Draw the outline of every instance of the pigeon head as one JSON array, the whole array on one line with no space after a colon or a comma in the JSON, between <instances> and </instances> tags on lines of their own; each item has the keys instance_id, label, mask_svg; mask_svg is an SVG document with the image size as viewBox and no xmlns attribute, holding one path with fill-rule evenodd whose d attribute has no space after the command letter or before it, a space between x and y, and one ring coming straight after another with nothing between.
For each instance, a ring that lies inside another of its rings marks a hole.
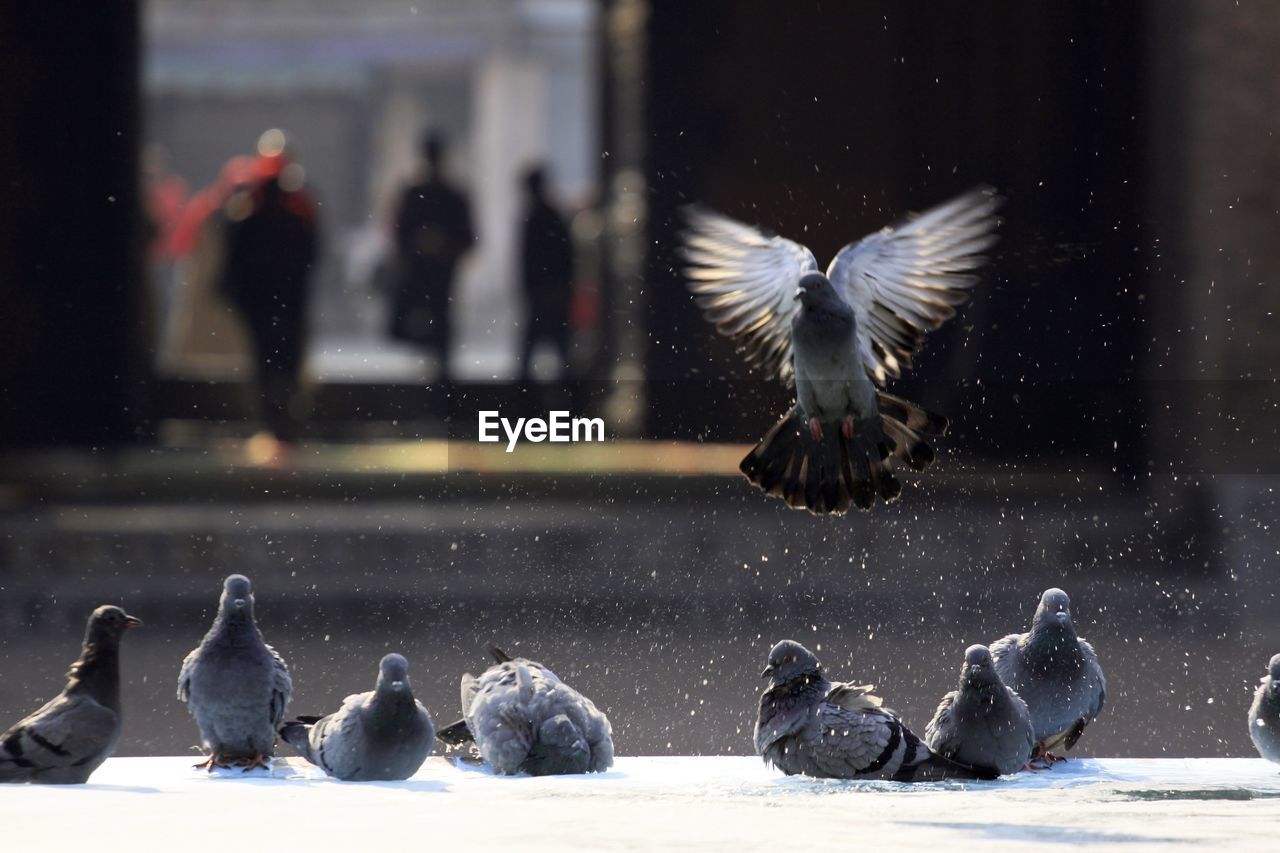
<instances>
[{"instance_id":1,"label":"pigeon head","mask_svg":"<svg viewBox=\"0 0 1280 853\"><path fill-rule=\"evenodd\" d=\"M539 726L536 740L526 761L527 770L534 775L551 775L584 773L590 770L591 755L590 750L578 727L565 714L558 714L546 720Z\"/></svg>"},{"instance_id":2,"label":"pigeon head","mask_svg":"<svg viewBox=\"0 0 1280 853\"><path fill-rule=\"evenodd\" d=\"M1278 689L1274 686L1280 683L1280 654L1276 654L1270 659L1268 668L1271 679L1272 677L1273 689Z\"/></svg>"},{"instance_id":3,"label":"pigeon head","mask_svg":"<svg viewBox=\"0 0 1280 853\"><path fill-rule=\"evenodd\" d=\"M1043 593L1033 621L1033 630L1049 627L1059 627L1068 629L1074 634L1074 626L1071 619L1069 596L1062 589L1052 588Z\"/></svg>"},{"instance_id":4,"label":"pigeon head","mask_svg":"<svg viewBox=\"0 0 1280 853\"><path fill-rule=\"evenodd\" d=\"M819 661L809 650L799 643L791 640L783 640L776 644L770 652L767 664L761 675L762 678L770 678L773 682L781 684L805 676L821 677L821 667Z\"/></svg>"},{"instance_id":5,"label":"pigeon head","mask_svg":"<svg viewBox=\"0 0 1280 853\"><path fill-rule=\"evenodd\" d=\"M807 273L801 277L795 295L795 299L800 300L803 306L815 306L827 304L833 301L841 301L827 276L815 271Z\"/></svg>"},{"instance_id":6,"label":"pigeon head","mask_svg":"<svg viewBox=\"0 0 1280 853\"><path fill-rule=\"evenodd\" d=\"M226 617L252 618L254 601L250 581L244 575L234 574L226 578L220 602L221 614Z\"/></svg>"},{"instance_id":7,"label":"pigeon head","mask_svg":"<svg viewBox=\"0 0 1280 853\"><path fill-rule=\"evenodd\" d=\"M385 656L380 663L380 671L377 686L379 692L402 693L409 689L408 666L407 660L401 655L396 653L392 653Z\"/></svg>"},{"instance_id":8,"label":"pigeon head","mask_svg":"<svg viewBox=\"0 0 1280 853\"><path fill-rule=\"evenodd\" d=\"M965 654L965 661L962 671L962 681L972 686L982 686L995 683L998 679L991 654L987 646L978 644L969 647Z\"/></svg>"},{"instance_id":9,"label":"pigeon head","mask_svg":"<svg viewBox=\"0 0 1280 853\"><path fill-rule=\"evenodd\" d=\"M103 605L95 609L88 620L84 644L97 646L117 644L127 629L142 625L141 620L127 614L122 608L112 605Z\"/></svg>"}]
</instances>

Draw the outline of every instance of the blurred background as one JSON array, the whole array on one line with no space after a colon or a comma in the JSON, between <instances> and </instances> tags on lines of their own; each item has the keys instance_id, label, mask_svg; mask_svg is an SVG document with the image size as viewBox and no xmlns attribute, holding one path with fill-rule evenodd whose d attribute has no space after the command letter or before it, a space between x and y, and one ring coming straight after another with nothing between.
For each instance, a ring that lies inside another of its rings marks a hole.
<instances>
[{"instance_id":1,"label":"blurred background","mask_svg":"<svg viewBox=\"0 0 1280 853\"><path fill-rule=\"evenodd\" d=\"M1110 679L1108 708L1077 749L1101 755L1246 755L1249 694L1280 642L1275 568L1280 281L1280 18L1266 2L951 2L931 4L627 0L119 0L69 13L28 3L0 8L0 699L0 726L57 692L93 605L118 601L148 623L127 641L124 754L180 754L197 741L194 726L173 695L178 664L208 626L223 576L239 570L255 580L261 627L295 669L295 713L322 713L368 683L384 650L408 654L419 694L440 721L457 717L458 674L482 666L486 640L545 661L610 713L621 754L748 753L762 657L784 635L815 645L834 677L873 681L917 730L957 678L964 646L1025 628L1041 590L1058 584L1073 594L1076 625L1098 648ZM736 473L737 461L789 403L788 390L755 372L699 316L678 274L679 207L694 200L807 243L824 262L843 244L980 183L1006 196L1001 239L972 304L936 335L896 391L953 417L936 466L908 482L898 503L840 519L815 519L757 495ZM606 445L500 447L474 443L477 410L527 417L555 408L606 419Z\"/></svg>"}]
</instances>

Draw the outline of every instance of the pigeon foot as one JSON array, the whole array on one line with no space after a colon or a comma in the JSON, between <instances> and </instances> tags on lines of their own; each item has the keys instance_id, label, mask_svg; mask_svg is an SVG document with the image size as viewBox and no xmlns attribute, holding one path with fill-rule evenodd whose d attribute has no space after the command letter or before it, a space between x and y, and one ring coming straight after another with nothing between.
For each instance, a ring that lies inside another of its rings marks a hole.
<instances>
[{"instance_id":1,"label":"pigeon foot","mask_svg":"<svg viewBox=\"0 0 1280 853\"><path fill-rule=\"evenodd\" d=\"M841 432L844 438L848 440L852 440L854 436L855 419L853 415L846 415L841 421Z\"/></svg>"},{"instance_id":2,"label":"pigeon foot","mask_svg":"<svg viewBox=\"0 0 1280 853\"><path fill-rule=\"evenodd\" d=\"M257 754L251 758L236 763L242 765L242 772L247 772L260 767L264 769L270 770L271 760L261 754Z\"/></svg>"},{"instance_id":3,"label":"pigeon foot","mask_svg":"<svg viewBox=\"0 0 1280 853\"><path fill-rule=\"evenodd\" d=\"M216 768L225 768L229 766L216 752L206 757L204 761L193 765L193 769L203 769L210 773Z\"/></svg>"},{"instance_id":4,"label":"pigeon foot","mask_svg":"<svg viewBox=\"0 0 1280 853\"><path fill-rule=\"evenodd\" d=\"M821 423L817 417L811 417L808 422L810 433L814 441L822 441L822 427Z\"/></svg>"}]
</instances>

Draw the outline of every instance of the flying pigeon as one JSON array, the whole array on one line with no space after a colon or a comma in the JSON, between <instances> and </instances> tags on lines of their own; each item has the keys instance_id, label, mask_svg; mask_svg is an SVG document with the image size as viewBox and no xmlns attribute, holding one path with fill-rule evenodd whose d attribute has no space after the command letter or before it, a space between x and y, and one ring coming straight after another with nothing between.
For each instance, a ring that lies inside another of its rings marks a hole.
<instances>
[{"instance_id":1,"label":"flying pigeon","mask_svg":"<svg viewBox=\"0 0 1280 853\"><path fill-rule=\"evenodd\" d=\"M1249 734L1260 755L1270 761L1280 763L1280 653L1270 659L1267 676L1264 676L1257 690L1249 712Z\"/></svg>"},{"instance_id":2,"label":"flying pigeon","mask_svg":"<svg viewBox=\"0 0 1280 853\"><path fill-rule=\"evenodd\" d=\"M217 616L201 643L185 658L178 678L178 700L186 702L200 729L204 749L210 753L205 761L195 766L212 771L214 767L243 766L246 771L255 767L267 767L274 750L275 735L293 688L288 670L281 656L265 642L254 620L254 598L248 578L235 573L225 580Z\"/></svg>"},{"instance_id":3,"label":"flying pigeon","mask_svg":"<svg viewBox=\"0 0 1280 853\"><path fill-rule=\"evenodd\" d=\"M103 605L94 610L88 621L81 654L67 673L67 684L59 695L0 735L0 783L28 782L58 784L81 784L113 753L121 733L119 661L119 643L126 630L142 623L117 606Z\"/></svg>"},{"instance_id":4,"label":"flying pigeon","mask_svg":"<svg viewBox=\"0 0 1280 853\"><path fill-rule=\"evenodd\" d=\"M430 753L434 743L435 729L427 709L414 698L408 676L408 662L400 654L388 654L381 661L375 690L369 692L347 696L338 712L319 718L305 717L284 724L279 735L301 755L330 775L346 781L403 780L413 775Z\"/></svg>"},{"instance_id":5,"label":"flying pigeon","mask_svg":"<svg viewBox=\"0 0 1280 853\"><path fill-rule=\"evenodd\" d=\"M749 360L796 389L796 404L742 461L739 469L756 487L796 508L819 514L843 514L851 505L870 510L878 496L887 502L897 498L902 488L892 471L890 456L921 472L935 460L927 440L945 435L948 420L883 390L889 380L898 378L922 347L926 333L940 327L968 299L986 250L996 242L998 197L990 188L979 188L842 248L822 274L810 249L697 206L688 208L683 250L688 285L704 315L721 333L741 340Z\"/></svg>"},{"instance_id":6,"label":"flying pigeon","mask_svg":"<svg viewBox=\"0 0 1280 853\"><path fill-rule=\"evenodd\" d=\"M1070 615L1068 595L1062 589L1052 588L1043 593L1029 633L1009 635L990 645L996 670L1004 684L1015 691L1027 704L1036 740L1034 757L1051 762L1062 758L1054 752L1073 748L1087 725L1099 716L1105 701L1105 679L1092 645L1078 637Z\"/></svg>"},{"instance_id":7,"label":"flying pigeon","mask_svg":"<svg viewBox=\"0 0 1280 853\"><path fill-rule=\"evenodd\" d=\"M773 647L762 675L771 682L761 697L755 733L756 754L788 775L801 774L820 778L879 779L903 782L934 781L944 779L994 779L999 774L995 770L969 766L934 753L883 704L871 685L858 686L828 682L814 653L795 641L783 640Z\"/></svg>"},{"instance_id":8,"label":"flying pigeon","mask_svg":"<svg viewBox=\"0 0 1280 853\"><path fill-rule=\"evenodd\" d=\"M483 759L499 774L508 775L525 772L533 776L601 772L613 764L613 747L610 723L589 699L564 683L544 665L522 658L513 658L494 646L488 647L497 663L477 678L468 673L462 677L461 696L464 719L442 730L438 735L446 744L457 745L473 739Z\"/></svg>"},{"instance_id":9,"label":"flying pigeon","mask_svg":"<svg viewBox=\"0 0 1280 853\"><path fill-rule=\"evenodd\" d=\"M989 768L1002 775L1013 773L1024 768L1032 755L1035 739L1026 704L1018 695L1003 684L995 669L990 650L984 645L975 645L967 648L958 688L945 695L925 730L926 742L935 753L971 766Z\"/></svg>"}]
</instances>

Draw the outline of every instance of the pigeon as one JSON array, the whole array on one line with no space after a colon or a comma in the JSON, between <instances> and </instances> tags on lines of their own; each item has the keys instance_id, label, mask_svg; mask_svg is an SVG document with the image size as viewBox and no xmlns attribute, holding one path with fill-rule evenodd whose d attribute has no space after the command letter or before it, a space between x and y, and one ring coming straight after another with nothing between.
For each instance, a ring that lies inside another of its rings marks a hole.
<instances>
[{"instance_id":1,"label":"pigeon","mask_svg":"<svg viewBox=\"0 0 1280 853\"><path fill-rule=\"evenodd\" d=\"M707 320L720 332L742 342L748 359L795 389L796 403L740 463L740 470L757 488L795 508L821 515L872 508L878 495L886 503L899 497L901 485L892 471L892 457L921 472L936 459L928 441L946 433L948 419L884 391L889 380L898 378L922 347L926 333L942 326L967 299L985 259L981 254L996 242L998 195L983 186L843 247L822 274L810 249L701 207L688 207L682 254L688 286Z\"/></svg>"},{"instance_id":2,"label":"pigeon","mask_svg":"<svg viewBox=\"0 0 1280 853\"><path fill-rule=\"evenodd\" d=\"M1071 619L1068 596L1062 589L1052 588L1043 593L1029 633L1009 635L990 645L996 670L1004 684L1015 691L1027 704L1036 740L1034 757L1051 763L1062 758L1054 752L1073 748L1087 725L1099 716L1105 701L1105 679L1092 645L1078 637Z\"/></svg>"},{"instance_id":3,"label":"pigeon","mask_svg":"<svg viewBox=\"0 0 1280 853\"><path fill-rule=\"evenodd\" d=\"M821 778L890 780L900 782L935 781L945 779L995 779L997 771L967 765L934 753L874 694L874 687L828 682L815 655L798 642L784 639L773 647L761 677L770 679L769 688L762 694L755 732L755 749L764 761L791 775L801 774Z\"/></svg>"},{"instance_id":4,"label":"pigeon","mask_svg":"<svg viewBox=\"0 0 1280 853\"><path fill-rule=\"evenodd\" d=\"M200 729L204 749L210 752L206 760L195 766L211 771L216 767L240 765L247 771L255 767L267 767L274 752L275 735L292 691L292 683L285 662L273 648L265 643L254 621L254 600L249 579L235 573L225 580L217 616L201 643L185 658L179 675L177 695L180 701L186 702Z\"/></svg>"},{"instance_id":5,"label":"pigeon","mask_svg":"<svg viewBox=\"0 0 1280 853\"><path fill-rule=\"evenodd\" d=\"M1010 774L1024 768L1032 755L1035 739L1026 703L1013 691L1004 685L996 671L989 649L981 644L967 648L958 688L945 695L925 731L926 743L935 753L971 766L989 768L1002 775Z\"/></svg>"},{"instance_id":6,"label":"pigeon","mask_svg":"<svg viewBox=\"0 0 1280 853\"><path fill-rule=\"evenodd\" d=\"M1268 676L1264 676L1257 690L1249 712L1249 734L1260 755L1269 761L1280 763L1280 653L1270 658Z\"/></svg>"},{"instance_id":7,"label":"pigeon","mask_svg":"<svg viewBox=\"0 0 1280 853\"><path fill-rule=\"evenodd\" d=\"M143 623L117 606L103 605L94 610L88 621L81 654L67 673L67 684L59 695L0 735L0 783L82 784L113 752L120 737L122 725L120 702L119 643L125 631Z\"/></svg>"},{"instance_id":8,"label":"pigeon","mask_svg":"<svg viewBox=\"0 0 1280 853\"><path fill-rule=\"evenodd\" d=\"M512 775L523 772L533 776L603 772L613 764L613 746L610 723L589 699L564 683L544 665L522 658L513 658L492 645L488 649L497 662L478 678L468 673L462 677L461 696L464 719L440 731L438 738L453 746L473 740L483 758L499 775Z\"/></svg>"},{"instance_id":9,"label":"pigeon","mask_svg":"<svg viewBox=\"0 0 1280 853\"><path fill-rule=\"evenodd\" d=\"M387 654L380 663L375 690L346 697L338 711L320 718L304 717L285 723L279 733L299 754L332 776L347 781L403 780L413 775L432 751L436 731L427 709L414 698L408 676L408 663L401 654Z\"/></svg>"}]
</instances>

